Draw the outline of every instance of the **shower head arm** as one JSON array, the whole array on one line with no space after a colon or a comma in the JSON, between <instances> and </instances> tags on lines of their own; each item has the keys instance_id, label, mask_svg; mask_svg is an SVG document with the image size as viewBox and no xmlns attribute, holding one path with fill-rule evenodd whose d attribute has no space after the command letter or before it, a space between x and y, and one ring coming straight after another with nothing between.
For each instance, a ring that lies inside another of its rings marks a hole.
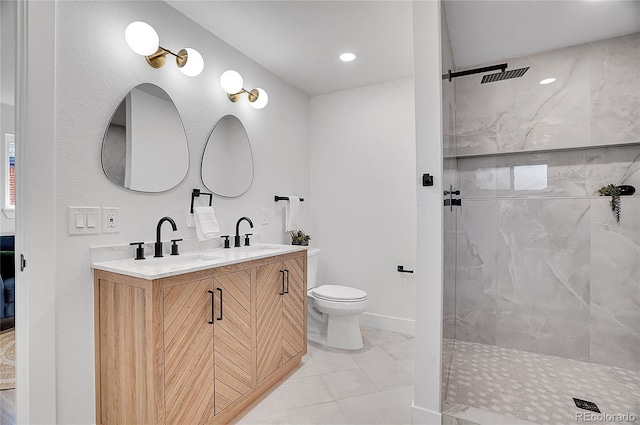
<instances>
[{"instance_id":1,"label":"shower head arm","mask_svg":"<svg viewBox=\"0 0 640 425\"><path fill-rule=\"evenodd\" d=\"M499 70L504 72L508 66L507 62L502 64L485 67L456 72L452 73L450 69L447 74L442 75L443 79L447 79L450 81L454 78L470 75L481 73L489 72Z\"/></svg>"}]
</instances>

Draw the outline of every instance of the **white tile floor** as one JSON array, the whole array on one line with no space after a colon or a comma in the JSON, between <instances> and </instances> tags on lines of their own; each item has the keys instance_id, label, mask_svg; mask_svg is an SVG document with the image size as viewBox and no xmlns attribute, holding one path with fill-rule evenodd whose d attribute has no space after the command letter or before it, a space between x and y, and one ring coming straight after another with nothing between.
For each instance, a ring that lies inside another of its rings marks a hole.
<instances>
[{"instance_id":1,"label":"white tile floor","mask_svg":"<svg viewBox=\"0 0 640 425\"><path fill-rule=\"evenodd\" d=\"M313 343L308 343L308 353L303 359L303 366L288 377L285 381L248 409L236 419L236 424L389 424L409 424L413 394L413 337L391 332L362 327L365 348L355 351L336 350Z\"/></svg>"},{"instance_id":2,"label":"white tile floor","mask_svg":"<svg viewBox=\"0 0 640 425\"><path fill-rule=\"evenodd\" d=\"M302 366L277 387L236 418L236 423L253 425L266 424L410 424L410 408L413 397L413 337L391 332L362 327L365 348L355 351L337 350L310 343ZM15 390L0 391L0 425L14 425Z\"/></svg>"}]
</instances>

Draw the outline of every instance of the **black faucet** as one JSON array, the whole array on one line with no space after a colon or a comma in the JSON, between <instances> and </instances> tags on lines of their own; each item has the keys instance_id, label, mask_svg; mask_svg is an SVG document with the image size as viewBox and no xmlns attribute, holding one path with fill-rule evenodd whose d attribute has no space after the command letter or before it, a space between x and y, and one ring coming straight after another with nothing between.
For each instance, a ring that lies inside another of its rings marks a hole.
<instances>
[{"instance_id":1,"label":"black faucet","mask_svg":"<svg viewBox=\"0 0 640 425\"><path fill-rule=\"evenodd\" d=\"M155 244L155 253L154 257L163 257L163 245L161 241L161 228L162 224L166 221L170 222L173 229L173 231L177 231L177 227L175 221L170 217L166 216L166 217L161 218L157 225L157 238Z\"/></svg>"},{"instance_id":2,"label":"black faucet","mask_svg":"<svg viewBox=\"0 0 640 425\"><path fill-rule=\"evenodd\" d=\"M253 224L251 220L247 217L242 217L237 221L236 226L236 232L234 240L234 247L240 247L241 245L240 243L239 226L242 221L245 220L249 223L250 227L253 228Z\"/></svg>"}]
</instances>

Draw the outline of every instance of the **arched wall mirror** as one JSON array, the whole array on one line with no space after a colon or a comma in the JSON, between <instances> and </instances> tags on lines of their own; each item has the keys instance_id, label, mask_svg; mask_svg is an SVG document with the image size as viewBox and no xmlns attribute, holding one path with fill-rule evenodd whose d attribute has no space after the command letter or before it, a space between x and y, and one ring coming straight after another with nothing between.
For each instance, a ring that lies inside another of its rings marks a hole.
<instances>
[{"instance_id":1,"label":"arched wall mirror","mask_svg":"<svg viewBox=\"0 0 640 425\"><path fill-rule=\"evenodd\" d=\"M251 185L253 180L253 158L249 138L241 121L233 115L226 115L220 119L214 128L207 142L202 159L201 176L204 185L215 194L224 197L238 197L245 193Z\"/></svg>"},{"instance_id":2,"label":"arched wall mirror","mask_svg":"<svg viewBox=\"0 0 640 425\"><path fill-rule=\"evenodd\" d=\"M114 113L105 133L102 148L102 166L105 174L111 181L120 186L131 190L145 192L161 192L169 190L178 185L186 176L189 166L189 155L187 139L183 124L177 109L170 97L164 90L157 86L145 83L137 86L128 93Z\"/></svg>"}]
</instances>

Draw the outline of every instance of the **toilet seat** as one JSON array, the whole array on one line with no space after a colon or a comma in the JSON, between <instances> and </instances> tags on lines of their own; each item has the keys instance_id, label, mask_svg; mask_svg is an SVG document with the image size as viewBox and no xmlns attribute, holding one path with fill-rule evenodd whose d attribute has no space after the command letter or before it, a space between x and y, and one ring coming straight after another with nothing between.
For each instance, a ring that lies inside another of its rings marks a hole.
<instances>
[{"instance_id":1,"label":"toilet seat","mask_svg":"<svg viewBox=\"0 0 640 425\"><path fill-rule=\"evenodd\" d=\"M311 292L316 298L323 300L335 302L353 302L364 301L368 298L366 292L356 288L338 285L323 285L312 289Z\"/></svg>"}]
</instances>

